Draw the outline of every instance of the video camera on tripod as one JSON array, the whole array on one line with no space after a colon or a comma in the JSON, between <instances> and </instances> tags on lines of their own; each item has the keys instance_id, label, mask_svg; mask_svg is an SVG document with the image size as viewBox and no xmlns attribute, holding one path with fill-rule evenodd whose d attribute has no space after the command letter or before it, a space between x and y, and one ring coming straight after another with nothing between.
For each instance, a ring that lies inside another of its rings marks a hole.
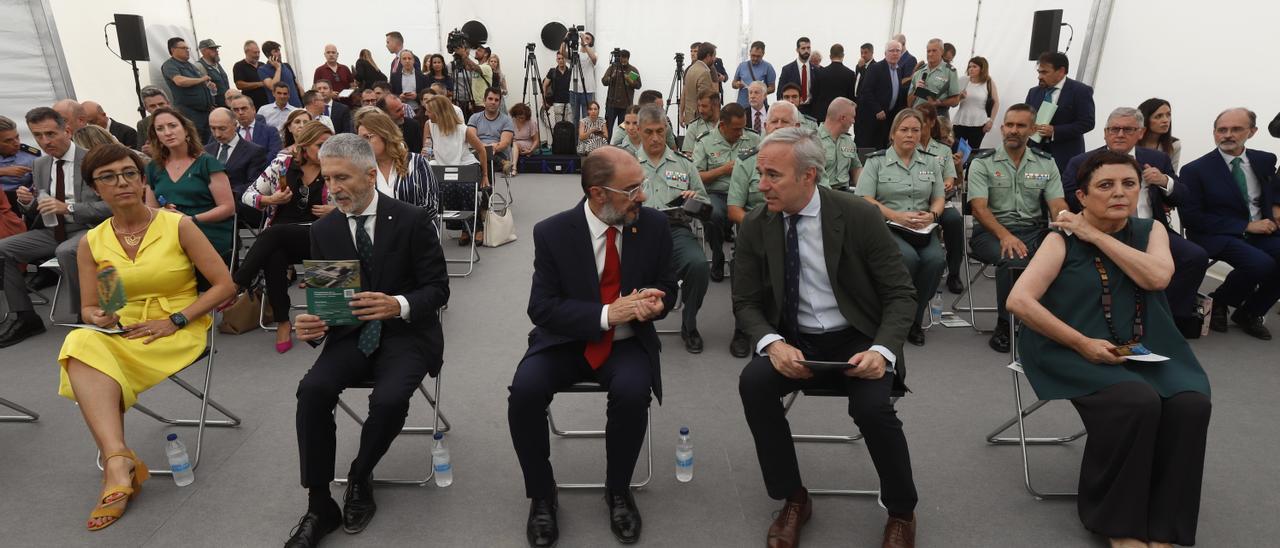
<instances>
[{"instance_id":1,"label":"video camera on tripod","mask_svg":"<svg viewBox=\"0 0 1280 548\"><path fill-rule=\"evenodd\" d=\"M676 67L678 72L683 72L684 53L678 52L674 54L674 59L676 63Z\"/></svg>"},{"instance_id":2,"label":"video camera on tripod","mask_svg":"<svg viewBox=\"0 0 1280 548\"><path fill-rule=\"evenodd\" d=\"M579 32L585 31L585 26L581 25L568 25L563 41L569 51L573 51L577 50L579 43Z\"/></svg>"},{"instance_id":3,"label":"video camera on tripod","mask_svg":"<svg viewBox=\"0 0 1280 548\"><path fill-rule=\"evenodd\" d=\"M459 48L470 47L470 40L467 33L456 28L447 35L447 50L453 53L455 57L462 55L457 51Z\"/></svg>"},{"instance_id":4,"label":"video camera on tripod","mask_svg":"<svg viewBox=\"0 0 1280 548\"><path fill-rule=\"evenodd\" d=\"M610 52L610 58L609 65L619 65L619 59L621 51L621 48L615 48Z\"/></svg>"}]
</instances>

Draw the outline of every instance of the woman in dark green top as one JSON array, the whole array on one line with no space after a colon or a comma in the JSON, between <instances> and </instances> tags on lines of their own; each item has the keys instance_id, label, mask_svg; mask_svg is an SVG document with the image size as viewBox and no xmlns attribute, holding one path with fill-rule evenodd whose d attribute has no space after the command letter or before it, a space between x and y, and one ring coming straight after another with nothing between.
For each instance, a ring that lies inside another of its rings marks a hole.
<instances>
[{"instance_id":1,"label":"woman in dark green top","mask_svg":"<svg viewBox=\"0 0 1280 548\"><path fill-rule=\"evenodd\" d=\"M1050 233L1009 295L1007 308L1023 322L1017 346L1027 376L1040 399L1071 399L1089 433L1080 473L1078 512L1088 530L1111 538L1112 546L1194 545L1207 431L1211 408L1208 378L1173 322L1163 291L1174 272L1166 228L1152 220L1133 217L1140 190L1139 168L1132 156L1103 150L1086 159L1078 171L1082 214L1063 212L1053 226L1072 234ZM1169 360L1152 362L1131 361L1120 355L1137 344Z\"/></svg>"},{"instance_id":2,"label":"woman in dark green top","mask_svg":"<svg viewBox=\"0 0 1280 548\"><path fill-rule=\"evenodd\" d=\"M227 263L231 260L235 210L234 199L224 166L215 158L206 154L199 143L194 124L179 113L169 108L161 108L154 111L147 138L150 148L156 155L147 167L147 178L153 194L152 207L162 207L180 212L192 219Z\"/></svg>"}]
</instances>

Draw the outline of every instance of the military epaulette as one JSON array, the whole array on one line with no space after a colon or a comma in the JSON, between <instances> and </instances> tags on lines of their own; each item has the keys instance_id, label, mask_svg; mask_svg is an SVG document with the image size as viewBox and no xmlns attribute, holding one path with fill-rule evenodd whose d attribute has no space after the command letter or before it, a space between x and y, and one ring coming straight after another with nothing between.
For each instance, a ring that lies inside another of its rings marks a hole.
<instances>
[{"instance_id":1,"label":"military epaulette","mask_svg":"<svg viewBox=\"0 0 1280 548\"><path fill-rule=\"evenodd\" d=\"M746 133L750 133L758 135L761 133L757 131L753 128L748 127L743 129Z\"/></svg>"},{"instance_id":2,"label":"military epaulette","mask_svg":"<svg viewBox=\"0 0 1280 548\"><path fill-rule=\"evenodd\" d=\"M886 155L888 149L882 149L871 153L867 155L867 158L877 157L881 157Z\"/></svg>"},{"instance_id":3,"label":"military epaulette","mask_svg":"<svg viewBox=\"0 0 1280 548\"><path fill-rule=\"evenodd\" d=\"M20 150L28 153L38 157L42 155L42 151L36 148L24 143L20 144Z\"/></svg>"},{"instance_id":4,"label":"military epaulette","mask_svg":"<svg viewBox=\"0 0 1280 548\"><path fill-rule=\"evenodd\" d=\"M1052 155L1048 152L1041 150L1042 149L1028 147L1033 153L1043 158L1051 160L1053 159Z\"/></svg>"},{"instance_id":5,"label":"military epaulette","mask_svg":"<svg viewBox=\"0 0 1280 548\"><path fill-rule=\"evenodd\" d=\"M923 154L923 155L933 157L937 157L937 155L926 150L924 149L918 148L917 147L916 152Z\"/></svg>"},{"instance_id":6,"label":"military epaulette","mask_svg":"<svg viewBox=\"0 0 1280 548\"><path fill-rule=\"evenodd\" d=\"M817 123L817 119L812 116L808 115L803 115L803 118L807 120L816 124Z\"/></svg>"},{"instance_id":7,"label":"military epaulette","mask_svg":"<svg viewBox=\"0 0 1280 548\"><path fill-rule=\"evenodd\" d=\"M750 158L758 153L758 147L753 147L749 149L739 152L739 159L746 160Z\"/></svg>"},{"instance_id":8,"label":"military epaulette","mask_svg":"<svg viewBox=\"0 0 1280 548\"><path fill-rule=\"evenodd\" d=\"M995 153L997 149L991 149L983 150L974 154L973 158L985 158L992 157Z\"/></svg>"},{"instance_id":9,"label":"military epaulette","mask_svg":"<svg viewBox=\"0 0 1280 548\"><path fill-rule=\"evenodd\" d=\"M707 136L712 133L709 129L708 131L704 132L701 134L695 137L694 138L695 143L700 141Z\"/></svg>"}]
</instances>

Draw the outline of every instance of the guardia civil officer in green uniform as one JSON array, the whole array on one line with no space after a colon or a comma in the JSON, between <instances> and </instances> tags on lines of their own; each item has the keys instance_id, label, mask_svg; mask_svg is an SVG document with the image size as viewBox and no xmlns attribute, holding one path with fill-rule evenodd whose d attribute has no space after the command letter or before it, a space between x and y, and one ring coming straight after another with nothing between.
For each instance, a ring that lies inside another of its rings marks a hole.
<instances>
[{"instance_id":1,"label":"guardia civil officer in green uniform","mask_svg":"<svg viewBox=\"0 0 1280 548\"><path fill-rule=\"evenodd\" d=\"M715 90L705 90L697 101L697 118L686 126L683 140L681 144L680 151L688 156L692 155L697 142L716 131L719 123L720 96Z\"/></svg>"},{"instance_id":2,"label":"guardia civil officer in green uniform","mask_svg":"<svg viewBox=\"0 0 1280 548\"><path fill-rule=\"evenodd\" d=\"M907 270L911 275L917 292L915 321L911 325L906 339L914 345L924 345L925 339L920 319L936 292L945 263L936 225L943 211L945 202L944 172L936 156L918 147L924 124L924 117L915 109L908 108L898 112L890 126L890 148L873 153L868 158L855 193L879 207L901 252ZM915 231L927 229L933 229L923 234Z\"/></svg>"},{"instance_id":3,"label":"guardia civil officer in green uniform","mask_svg":"<svg viewBox=\"0 0 1280 548\"><path fill-rule=\"evenodd\" d=\"M934 38L928 42L926 52L926 62L913 73L907 101L909 106L917 106L928 103L936 107L940 117L947 117L949 108L959 103L961 87L959 77L955 69L942 59L943 43L940 39Z\"/></svg>"},{"instance_id":4,"label":"guardia civil officer in green uniform","mask_svg":"<svg viewBox=\"0 0 1280 548\"><path fill-rule=\"evenodd\" d=\"M760 178L757 168L758 141L755 146L741 151L735 164L730 179L727 200L727 216L729 221L736 225L740 225L748 212L764 204L765 200L759 189ZM765 135L778 129L799 127L799 112L795 105L784 100L769 108L763 127ZM751 350L751 343L745 332L736 328L730 345L730 351L733 356L741 358L747 357Z\"/></svg>"},{"instance_id":5,"label":"guardia civil officer in green uniform","mask_svg":"<svg viewBox=\"0 0 1280 548\"><path fill-rule=\"evenodd\" d=\"M707 239L712 251L711 280L718 282L724 279L724 235L727 230L727 198L732 172L739 154L755 148L759 141L758 134L745 131L746 119L745 109L735 102L720 108L718 128L699 139L694 148L693 163L703 181L713 206L713 216L706 229Z\"/></svg>"},{"instance_id":6,"label":"guardia civil officer in green uniform","mask_svg":"<svg viewBox=\"0 0 1280 548\"><path fill-rule=\"evenodd\" d=\"M950 292L960 295L963 291L964 287L959 275L963 253L965 233L962 213L954 207L945 207L938 223L942 231L942 239L946 253L947 275L946 284ZM947 202L957 191L957 172L951 149L939 140L941 135L937 112L933 105L925 103L914 108L921 113L925 123L918 148L930 153L937 157L942 166Z\"/></svg>"},{"instance_id":7,"label":"guardia civil officer in green uniform","mask_svg":"<svg viewBox=\"0 0 1280 548\"><path fill-rule=\"evenodd\" d=\"M801 102L799 85L795 83L789 83L783 87L782 96L783 100L791 103L798 108ZM818 128L818 123L816 119L807 115L799 114L799 122L802 129L816 132Z\"/></svg>"},{"instance_id":8,"label":"guardia civil officer in green uniform","mask_svg":"<svg viewBox=\"0 0 1280 548\"><path fill-rule=\"evenodd\" d=\"M858 157L856 144L848 132L854 122L854 103L844 96L833 99L827 110L827 116L818 132L819 142L823 146L826 162L824 171L820 184L839 190L850 190L850 186L856 186L858 176L863 167Z\"/></svg>"},{"instance_id":9,"label":"guardia civil officer in green uniform","mask_svg":"<svg viewBox=\"0 0 1280 548\"><path fill-rule=\"evenodd\" d=\"M1021 102L1012 106L1006 111L1001 129L1003 140L1002 147L976 156L971 162L968 174L968 197L973 216L980 224L974 228L970 245L972 257L985 263L997 265L997 289L998 323L988 344L998 352L1009 352L1009 326L1005 305L1012 283L1011 268L1024 268L1048 232L1047 225L1049 217L1054 218L1067 207L1057 166L1050 154L1027 147L1027 141L1034 132L1035 109Z\"/></svg>"},{"instance_id":10,"label":"guardia civil officer in green uniform","mask_svg":"<svg viewBox=\"0 0 1280 548\"><path fill-rule=\"evenodd\" d=\"M665 111L657 106L643 106L637 115L643 147L637 157L645 173L644 192L647 196L646 206L662 209L683 198L710 202L694 164L666 146L667 117ZM704 341L697 329L697 315L709 285L709 270L706 257L686 218L675 214L672 218L673 264L681 281L681 297L683 305L681 335L687 351L691 353L701 353Z\"/></svg>"},{"instance_id":11,"label":"guardia civil officer in green uniform","mask_svg":"<svg viewBox=\"0 0 1280 548\"><path fill-rule=\"evenodd\" d=\"M638 114L641 107L638 105L633 105L628 107L620 125L621 131L616 131L614 136L621 136L614 145L625 150L633 155L639 156L643 149L643 144L640 136L638 124Z\"/></svg>"}]
</instances>

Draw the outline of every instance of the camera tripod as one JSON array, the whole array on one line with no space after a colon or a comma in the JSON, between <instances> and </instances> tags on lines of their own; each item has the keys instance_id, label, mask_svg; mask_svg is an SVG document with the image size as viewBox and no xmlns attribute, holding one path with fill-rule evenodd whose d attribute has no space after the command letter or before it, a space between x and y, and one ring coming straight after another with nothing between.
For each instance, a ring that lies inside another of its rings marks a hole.
<instances>
[{"instance_id":1,"label":"camera tripod","mask_svg":"<svg viewBox=\"0 0 1280 548\"><path fill-rule=\"evenodd\" d=\"M674 103L677 107L677 123L673 124L674 137L678 138L681 134L681 120L683 95L682 97L684 77L683 53L675 53L675 67L672 82L670 86L665 110L669 110L670 106Z\"/></svg>"},{"instance_id":2,"label":"camera tripod","mask_svg":"<svg viewBox=\"0 0 1280 548\"><path fill-rule=\"evenodd\" d=\"M524 73L521 102L529 105L534 112L534 115L539 122L540 132L542 127L550 131L551 125L549 111L544 110L545 98L540 92L541 84L541 72L537 60L535 50L531 42L526 48L526 54L524 64ZM534 101L527 101L531 90ZM540 134L540 140L545 141Z\"/></svg>"}]
</instances>

